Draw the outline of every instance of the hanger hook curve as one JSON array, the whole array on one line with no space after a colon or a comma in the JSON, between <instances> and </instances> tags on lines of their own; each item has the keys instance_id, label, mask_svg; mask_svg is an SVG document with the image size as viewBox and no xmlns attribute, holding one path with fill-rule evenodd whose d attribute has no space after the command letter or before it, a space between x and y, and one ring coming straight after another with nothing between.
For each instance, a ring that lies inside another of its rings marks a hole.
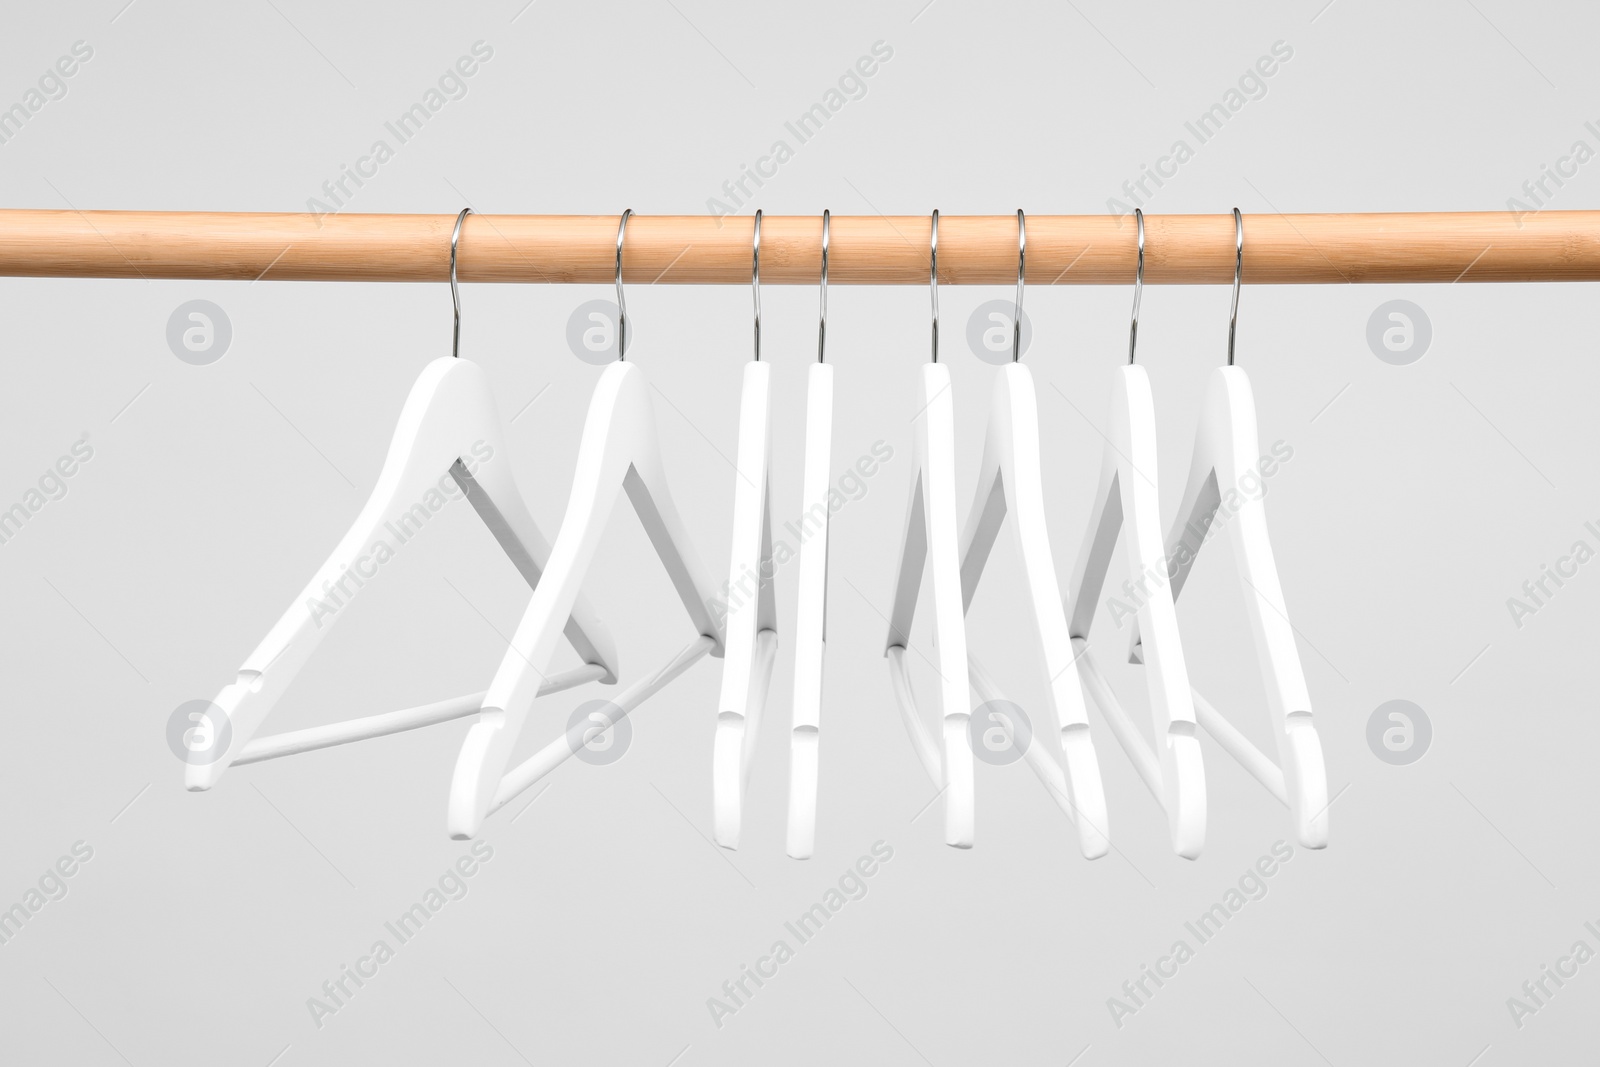
<instances>
[{"instance_id":1,"label":"hanger hook curve","mask_svg":"<svg viewBox=\"0 0 1600 1067\"><path fill-rule=\"evenodd\" d=\"M759 265L762 216L762 209L756 209L754 216L754 226L752 248L752 284L754 308L754 361L760 362L761 317L760 298L760 269Z\"/></svg>"},{"instance_id":2,"label":"hanger hook curve","mask_svg":"<svg viewBox=\"0 0 1600 1067\"><path fill-rule=\"evenodd\" d=\"M630 208L624 210L620 218L616 241L615 266L615 282L619 312L618 321L618 361L624 361L627 342L627 316L623 283L623 253L625 229L632 212Z\"/></svg>"},{"instance_id":3,"label":"hanger hook curve","mask_svg":"<svg viewBox=\"0 0 1600 1067\"><path fill-rule=\"evenodd\" d=\"M1136 342L1142 292L1145 257L1145 225L1141 209L1135 208L1135 214L1137 226L1137 262L1130 332L1129 357L1129 365L1133 365L1135 361Z\"/></svg>"},{"instance_id":4,"label":"hanger hook curve","mask_svg":"<svg viewBox=\"0 0 1600 1067\"><path fill-rule=\"evenodd\" d=\"M1015 302L1013 350L1013 362L1020 362L1020 348L1021 328L1024 288L1026 241L1025 216L1022 209L1018 209L1017 216L1019 228L1017 286Z\"/></svg>"},{"instance_id":5,"label":"hanger hook curve","mask_svg":"<svg viewBox=\"0 0 1600 1067\"><path fill-rule=\"evenodd\" d=\"M1236 206L1233 210L1236 234L1236 255L1228 340L1228 366L1233 366L1235 361L1235 339L1238 307L1242 274L1242 251L1244 234L1241 214Z\"/></svg>"},{"instance_id":6,"label":"hanger hook curve","mask_svg":"<svg viewBox=\"0 0 1600 1067\"><path fill-rule=\"evenodd\" d=\"M932 362L936 364L938 360L939 334L938 283L937 258L939 217L939 209L933 209L931 217L930 260L930 290L932 306Z\"/></svg>"},{"instance_id":7,"label":"hanger hook curve","mask_svg":"<svg viewBox=\"0 0 1600 1067\"><path fill-rule=\"evenodd\" d=\"M457 277L457 248L465 217L473 212L468 206L458 213L451 239L450 252L450 285L454 317L453 324L452 357L459 358L460 311Z\"/></svg>"},{"instance_id":8,"label":"hanger hook curve","mask_svg":"<svg viewBox=\"0 0 1600 1067\"><path fill-rule=\"evenodd\" d=\"M817 358L819 363L824 362L827 309L828 260L830 229L830 213L826 208L822 214L821 267L818 349Z\"/></svg>"}]
</instances>

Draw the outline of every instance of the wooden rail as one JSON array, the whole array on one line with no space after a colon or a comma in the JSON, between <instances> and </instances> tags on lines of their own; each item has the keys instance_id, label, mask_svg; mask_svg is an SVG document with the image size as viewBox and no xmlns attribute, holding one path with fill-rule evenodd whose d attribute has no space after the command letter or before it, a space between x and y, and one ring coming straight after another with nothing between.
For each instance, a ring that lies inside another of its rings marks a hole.
<instances>
[{"instance_id":1,"label":"wooden rail","mask_svg":"<svg viewBox=\"0 0 1600 1067\"><path fill-rule=\"evenodd\" d=\"M447 280L453 215L234 213L0 210L0 276L442 282ZM1600 281L1600 211L1552 211L1524 215L1496 212L1448 213L1245 215L1243 279L1249 284ZM466 219L458 249L458 276L462 282L609 283L614 280L617 216L473 215ZM748 284L752 220L743 217L635 216L627 227L624 269L629 284ZM1135 227L1131 217L1034 215L1027 218L1027 283L1131 285L1135 263ZM926 216L835 216L831 219L829 284L922 285L928 282L930 221ZM1146 216L1146 282L1152 284L1229 283L1234 268L1234 226L1231 214ZM941 216L938 260L941 283L1007 285L1016 281L1016 216ZM817 284L820 261L821 215L764 217L760 273L763 284Z\"/></svg>"}]
</instances>

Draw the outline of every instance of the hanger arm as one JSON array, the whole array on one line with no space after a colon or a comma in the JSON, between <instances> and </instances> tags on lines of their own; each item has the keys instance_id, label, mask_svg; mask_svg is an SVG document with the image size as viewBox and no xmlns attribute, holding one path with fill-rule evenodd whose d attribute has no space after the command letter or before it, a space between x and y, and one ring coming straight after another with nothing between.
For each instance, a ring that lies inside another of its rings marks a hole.
<instances>
[{"instance_id":1,"label":"hanger arm","mask_svg":"<svg viewBox=\"0 0 1600 1067\"><path fill-rule=\"evenodd\" d=\"M803 532L799 553L790 753L789 793L786 850L792 858L809 858L814 848L817 809L821 705L825 648L830 524L829 494L834 387L832 366L819 362L812 365L808 375L801 525Z\"/></svg>"},{"instance_id":2,"label":"hanger arm","mask_svg":"<svg viewBox=\"0 0 1600 1067\"><path fill-rule=\"evenodd\" d=\"M1046 525L1036 396L1030 371L1018 362L1003 367L995 379L976 493L962 538L961 563L964 608L968 608L994 543L1008 516L1014 545L1023 565L1029 609L1022 623L1042 663L1049 696L1043 723L1048 741L1041 741L1037 729L1030 749L1062 755L1063 782L1072 794L1069 801L1080 833L1080 846L1086 856L1102 855L1109 844L1103 836L1107 820L1103 785L1088 728L1088 722Z\"/></svg>"},{"instance_id":3,"label":"hanger arm","mask_svg":"<svg viewBox=\"0 0 1600 1067\"><path fill-rule=\"evenodd\" d=\"M620 362L608 365L597 384L586 419L568 508L545 571L488 691L480 718L469 730L458 757L450 795L447 823L453 838L475 837L490 809L531 706L547 676L560 621L568 614L622 489L635 508L698 632L712 641L711 656L722 654L723 634L710 612L716 592L690 545L665 480L647 383L636 365Z\"/></svg>"},{"instance_id":4,"label":"hanger arm","mask_svg":"<svg viewBox=\"0 0 1600 1067\"><path fill-rule=\"evenodd\" d=\"M1221 367L1212 373L1196 433L1194 455L1180 506L1166 544L1172 564L1174 597L1180 592L1203 546L1219 534L1230 543L1276 740L1278 763L1274 765L1196 693L1196 709L1207 709L1199 721L1220 744L1290 808L1299 843L1314 849L1327 843L1327 786L1325 761L1312 718L1310 696L1288 614L1267 527L1264 498L1267 457L1260 452L1253 392L1242 367ZM1130 659L1144 655L1139 627L1131 636Z\"/></svg>"},{"instance_id":5,"label":"hanger arm","mask_svg":"<svg viewBox=\"0 0 1600 1067\"><path fill-rule=\"evenodd\" d=\"M1133 598L1141 629L1152 636L1145 674L1155 735L1152 751L1160 767L1153 782L1148 765L1138 756L1131 730L1118 728L1118 737L1147 783L1158 790L1174 851L1188 859L1198 856L1204 841L1206 800L1202 756L1195 733L1197 726L1160 538L1155 416L1148 378L1141 366L1123 366L1114 380L1107 441L1089 534L1076 566L1070 592L1073 639L1087 641L1119 530L1123 526L1129 581L1122 592ZM1131 726L1107 710L1116 703L1103 679L1086 655L1079 662L1097 700L1115 727Z\"/></svg>"},{"instance_id":6,"label":"hanger arm","mask_svg":"<svg viewBox=\"0 0 1600 1067\"><path fill-rule=\"evenodd\" d=\"M915 424L916 465L900 553L886 653L890 655L891 676L915 705L903 655L892 654L907 647L924 565L931 569L936 662L940 693L942 770L935 782L946 790L945 840L954 847L971 847L975 823L974 761L966 732L969 720L967 662L954 483L954 418L948 367L930 363L922 368L919 414Z\"/></svg>"},{"instance_id":7,"label":"hanger arm","mask_svg":"<svg viewBox=\"0 0 1600 1067\"><path fill-rule=\"evenodd\" d=\"M460 485L479 507L493 509L491 528L529 583L537 583L549 549L532 518L511 474L511 454L484 371L471 361L442 358L427 364L408 396L375 487L356 520L318 571L241 667L236 679L214 701L231 726L228 750L186 767L186 786L192 790L210 788L243 749L361 587L441 510ZM615 681L616 655L608 632L585 599L575 595L562 622L586 661L602 667L605 681Z\"/></svg>"},{"instance_id":8,"label":"hanger arm","mask_svg":"<svg viewBox=\"0 0 1600 1067\"><path fill-rule=\"evenodd\" d=\"M719 846L737 849L742 825L743 800L760 720L770 686L777 645L770 502L770 364L753 361L745 366L741 400L729 577L729 606L725 624L727 644L713 745L713 835ZM740 594L753 582L753 596Z\"/></svg>"}]
</instances>

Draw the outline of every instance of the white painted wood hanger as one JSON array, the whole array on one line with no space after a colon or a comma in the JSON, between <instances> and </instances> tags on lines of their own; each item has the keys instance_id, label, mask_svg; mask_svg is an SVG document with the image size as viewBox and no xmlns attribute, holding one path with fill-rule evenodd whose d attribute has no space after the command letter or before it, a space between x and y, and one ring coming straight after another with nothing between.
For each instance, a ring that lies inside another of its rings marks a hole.
<instances>
[{"instance_id":1,"label":"white painted wood hanger","mask_svg":"<svg viewBox=\"0 0 1600 1067\"><path fill-rule=\"evenodd\" d=\"M799 553L793 688L786 851L791 858L808 859L814 851L818 793L820 725L826 628L830 506L829 501L833 399L833 368L825 363L827 275L830 213L823 211L821 287L817 362L809 369L806 414L806 428L800 524L803 532Z\"/></svg>"},{"instance_id":2,"label":"white painted wood hanger","mask_svg":"<svg viewBox=\"0 0 1600 1067\"><path fill-rule=\"evenodd\" d=\"M762 211L755 211L752 278L755 304L754 358L745 368L742 387L728 590L728 612L725 620L726 646L712 758L713 835L718 845L735 850L740 840L744 794L775 663L778 643L773 576L770 489L770 365L760 362L759 252ZM754 597L744 592L754 581Z\"/></svg>"},{"instance_id":3,"label":"white painted wood hanger","mask_svg":"<svg viewBox=\"0 0 1600 1067\"><path fill-rule=\"evenodd\" d=\"M1149 382L1143 368L1132 364L1143 269L1143 212L1137 214L1140 249L1129 365L1121 367L1113 383L1111 410L1097 491L1088 529L1069 587L1070 631L1086 690L1101 711L1141 777L1166 812L1172 848L1181 856L1195 859L1203 845L1206 817L1204 770L1184 658L1160 540L1155 419ZM1147 742L1104 679L1088 641L1107 572L1124 525L1130 589L1137 600L1137 620L1149 639L1146 669L1155 745Z\"/></svg>"},{"instance_id":4,"label":"white painted wood hanger","mask_svg":"<svg viewBox=\"0 0 1600 1067\"><path fill-rule=\"evenodd\" d=\"M723 656L723 631L711 612L717 593L690 542L666 482L649 387L639 367L619 360L603 370L589 405L568 506L542 578L459 752L450 792L446 827L453 838L475 837L486 817L549 770L539 753L513 770L509 760L534 700L547 681L550 660L560 635L560 623L570 612L620 493L626 492L687 611L697 635L661 672L640 684L641 701L704 655ZM621 281L623 239L629 210L619 224L617 251L620 356L625 354L627 328ZM551 745L545 751L558 759L561 749Z\"/></svg>"},{"instance_id":5,"label":"white painted wood hanger","mask_svg":"<svg viewBox=\"0 0 1600 1067\"><path fill-rule=\"evenodd\" d=\"M1109 851L1105 796L1076 668L1045 520L1036 398L1031 374L1020 362L1020 324L1025 256L1025 219L1019 210L1019 259L1013 361L1001 369L993 390L982 460L973 503L963 532L960 551L963 612L969 607L992 549L1007 516L1011 516L1012 539L1025 571L1030 611L1028 630L1042 663L1048 694L1042 730L1034 729L1024 749L1039 749L1030 763L1079 832L1080 850L1091 859ZM969 662L975 689L987 705L997 699L985 668L969 653Z\"/></svg>"},{"instance_id":6,"label":"white painted wood hanger","mask_svg":"<svg viewBox=\"0 0 1600 1067\"><path fill-rule=\"evenodd\" d=\"M938 322L935 294L932 362L922 367L914 432L915 454L910 493L900 548L886 650L895 697L914 747L934 785L945 793L945 842L953 847L971 848L975 826L974 758L969 740L968 670L955 495L953 403L948 369L937 362ZM936 747L918 710L907 659L911 627L925 567L931 572L935 661L930 661L939 677L941 737ZM937 211L933 216L930 272L936 281Z\"/></svg>"},{"instance_id":7,"label":"white painted wood hanger","mask_svg":"<svg viewBox=\"0 0 1600 1067\"><path fill-rule=\"evenodd\" d=\"M316 574L213 702L228 726L212 723L223 751L191 751L184 782L189 790L209 789L232 763L249 763L413 729L473 713L480 693L401 711L344 721L259 739L252 737L350 601L404 542L415 536L437 497L441 507L451 478L468 499L530 586L537 586L550 551L514 480L510 452L486 375L476 363L452 357L436 359L423 370L407 398L375 488L352 526ZM592 681L615 683L617 658L609 633L584 598L576 597L567 613L564 631L585 666L544 679L545 693ZM452 239L452 296L456 310L455 349L459 342L459 305L454 274L454 249L465 213L460 214Z\"/></svg>"},{"instance_id":8,"label":"white painted wood hanger","mask_svg":"<svg viewBox=\"0 0 1600 1067\"><path fill-rule=\"evenodd\" d=\"M1265 513L1264 457L1259 450L1255 409L1248 377L1233 361L1242 255L1242 221L1236 209L1236 274L1229 334L1228 365L1213 371L1197 428L1193 458L1183 496L1166 542L1173 598L1179 596L1200 550L1218 526L1230 542L1264 686L1278 754L1276 765L1197 692L1192 693L1199 724L1289 809L1298 842L1308 848L1325 848L1328 839L1326 767L1312 716L1310 698L1272 551ZM1130 659L1138 663L1143 656L1138 626L1132 636ZM1230 506L1220 520L1217 514L1225 499Z\"/></svg>"}]
</instances>

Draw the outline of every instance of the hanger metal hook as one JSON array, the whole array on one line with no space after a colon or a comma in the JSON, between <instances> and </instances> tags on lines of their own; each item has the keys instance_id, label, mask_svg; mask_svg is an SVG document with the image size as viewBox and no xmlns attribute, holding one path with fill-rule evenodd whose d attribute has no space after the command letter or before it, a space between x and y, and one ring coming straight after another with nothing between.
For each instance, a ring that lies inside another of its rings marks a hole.
<instances>
[{"instance_id":1,"label":"hanger metal hook","mask_svg":"<svg viewBox=\"0 0 1600 1067\"><path fill-rule=\"evenodd\" d=\"M760 362L761 319L760 296L760 269L759 264L762 215L761 209L756 209L754 216L754 225L752 249L752 281L754 312L754 361Z\"/></svg>"},{"instance_id":2,"label":"hanger metal hook","mask_svg":"<svg viewBox=\"0 0 1600 1067\"><path fill-rule=\"evenodd\" d=\"M930 290L932 306L932 362L937 364L939 341L939 321L937 255L939 219L939 211L934 209L931 216L930 261Z\"/></svg>"},{"instance_id":3,"label":"hanger metal hook","mask_svg":"<svg viewBox=\"0 0 1600 1067\"><path fill-rule=\"evenodd\" d=\"M1236 256L1228 341L1228 366L1233 366L1235 359L1235 339L1238 308L1242 274L1242 260L1243 232L1242 217L1237 206L1233 210L1236 233Z\"/></svg>"},{"instance_id":4,"label":"hanger metal hook","mask_svg":"<svg viewBox=\"0 0 1600 1067\"><path fill-rule=\"evenodd\" d=\"M459 359L460 310L457 277L457 248L465 217L473 212L468 206L458 213L451 239L450 252L450 274L449 278L453 307L453 326L452 357Z\"/></svg>"},{"instance_id":5,"label":"hanger metal hook","mask_svg":"<svg viewBox=\"0 0 1600 1067\"><path fill-rule=\"evenodd\" d=\"M824 362L827 309L828 258L830 230L830 213L826 208L822 214L821 267L819 325L819 330L817 358L819 363Z\"/></svg>"},{"instance_id":6,"label":"hanger metal hook","mask_svg":"<svg viewBox=\"0 0 1600 1067\"><path fill-rule=\"evenodd\" d=\"M1017 216L1019 226L1017 288L1015 302L1013 352L1013 362L1019 362L1024 285L1026 241L1025 216L1022 209L1018 209Z\"/></svg>"},{"instance_id":7,"label":"hanger metal hook","mask_svg":"<svg viewBox=\"0 0 1600 1067\"><path fill-rule=\"evenodd\" d=\"M1145 256L1145 226L1141 209L1135 208L1137 228L1137 263L1130 331L1129 364L1133 365L1135 361L1136 341L1142 293Z\"/></svg>"},{"instance_id":8,"label":"hanger metal hook","mask_svg":"<svg viewBox=\"0 0 1600 1067\"><path fill-rule=\"evenodd\" d=\"M620 218L616 241L615 282L619 312L618 321L618 361L624 361L627 342L627 317L623 281L623 250L626 225L632 213L631 208L624 210Z\"/></svg>"}]
</instances>

